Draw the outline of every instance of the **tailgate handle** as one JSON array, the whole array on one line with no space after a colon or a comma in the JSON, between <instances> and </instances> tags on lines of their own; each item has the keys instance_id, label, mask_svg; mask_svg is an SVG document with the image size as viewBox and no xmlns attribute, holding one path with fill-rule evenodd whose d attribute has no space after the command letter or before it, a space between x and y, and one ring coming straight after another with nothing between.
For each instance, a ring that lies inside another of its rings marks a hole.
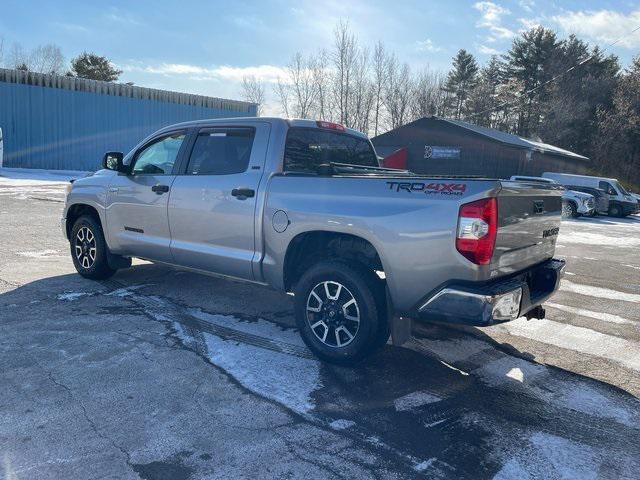
<instances>
[{"instance_id":1,"label":"tailgate handle","mask_svg":"<svg viewBox=\"0 0 640 480\"><path fill-rule=\"evenodd\" d=\"M534 202L534 214L543 214L544 212L544 201L542 200L537 200L535 201Z\"/></svg>"}]
</instances>

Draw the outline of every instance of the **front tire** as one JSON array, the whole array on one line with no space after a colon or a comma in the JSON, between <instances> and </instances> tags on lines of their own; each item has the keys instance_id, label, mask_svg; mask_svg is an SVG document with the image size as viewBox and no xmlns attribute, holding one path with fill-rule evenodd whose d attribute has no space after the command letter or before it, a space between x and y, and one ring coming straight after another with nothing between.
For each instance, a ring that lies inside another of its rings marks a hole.
<instances>
[{"instance_id":1,"label":"front tire","mask_svg":"<svg viewBox=\"0 0 640 480\"><path fill-rule=\"evenodd\" d=\"M571 202L563 202L562 207L562 218L574 218L578 217L577 209L576 205Z\"/></svg>"},{"instance_id":2,"label":"front tire","mask_svg":"<svg viewBox=\"0 0 640 480\"><path fill-rule=\"evenodd\" d=\"M70 244L71 254L75 268L80 275L86 278L96 280L100 280L110 278L117 270L110 267L108 261L108 250L102 229L98 221L93 216L83 215L76 220L71 231L70 240Z\"/></svg>"},{"instance_id":3,"label":"front tire","mask_svg":"<svg viewBox=\"0 0 640 480\"><path fill-rule=\"evenodd\" d=\"M609 216L615 217L619 218L623 216L621 207L615 204L610 206L609 211Z\"/></svg>"},{"instance_id":4,"label":"front tire","mask_svg":"<svg viewBox=\"0 0 640 480\"><path fill-rule=\"evenodd\" d=\"M302 337L309 349L322 360L335 364L350 365L357 363L373 353L387 342L389 333L383 299L379 297L384 295L384 290L374 275L357 266L333 261L322 261L310 267L302 276L295 288L295 311L296 321Z\"/></svg>"}]
</instances>

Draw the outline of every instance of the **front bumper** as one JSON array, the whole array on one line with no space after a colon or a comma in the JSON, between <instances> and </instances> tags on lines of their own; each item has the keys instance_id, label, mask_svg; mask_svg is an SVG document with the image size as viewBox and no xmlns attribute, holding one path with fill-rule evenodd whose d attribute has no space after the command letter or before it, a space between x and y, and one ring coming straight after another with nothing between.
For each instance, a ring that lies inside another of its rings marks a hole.
<instances>
[{"instance_id":1,"label":"front bumper","mask_svg":"<svg viewBox=\"0 0 640 480\"><path fill-rule=\"evenodd\" d=\"M421 302L418 307L416 317L421 320L428 320L479 326L486 326L498 322L510 320L523 316L544 302L557 290L565 268L565 260L552 259L511 276L486 283L454 283L444 287Z\"/></svg>"},{"instance_id":2,"label":"front bumper","mask_svg":"<svg viewBox=\"0 0 640 480\"><path fill-rule=\"evenodd\" d=\"M63 234L65 240L68 240L68 235L66 223L66 217L62 217L60 220L60 227Z\"/></svg>"}]
</instances>

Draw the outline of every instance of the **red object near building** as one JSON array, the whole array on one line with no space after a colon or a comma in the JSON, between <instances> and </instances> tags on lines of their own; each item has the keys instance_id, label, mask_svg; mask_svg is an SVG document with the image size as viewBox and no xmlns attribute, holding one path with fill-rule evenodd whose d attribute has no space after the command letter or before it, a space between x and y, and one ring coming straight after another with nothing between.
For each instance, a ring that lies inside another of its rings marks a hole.
<instances>
[{"instance_id":1,"label":"red object near building","mask_svg":"<svg viewBox=\"0 0 640 480\"><path fill-rule=\"evenodd\" d=\"M382 163L385 168L401 169L406 170L407 168L407 148L400 148L383 159Z\"/></svg>"}]
</instances>

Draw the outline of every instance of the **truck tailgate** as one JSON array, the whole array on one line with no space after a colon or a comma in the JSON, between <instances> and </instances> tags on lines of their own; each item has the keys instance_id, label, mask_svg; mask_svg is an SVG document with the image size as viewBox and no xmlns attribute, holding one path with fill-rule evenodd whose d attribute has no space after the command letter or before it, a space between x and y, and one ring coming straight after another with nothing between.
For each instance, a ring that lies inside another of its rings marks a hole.
<instances>
[{"instance_id":1,"label":"truck tailgate","mask_svg":"<svg viewBox=\"0 0 640 480\"><path fill-rule=\"evenodd\" d=\"M546 260L553 256L561 222L562 191L558 186L535 183L528 183L509 181L502 181L502 188L498 195L498 229L493 257L491 261L493 276L509 274Z\"/></svg>"}]
</instances>

